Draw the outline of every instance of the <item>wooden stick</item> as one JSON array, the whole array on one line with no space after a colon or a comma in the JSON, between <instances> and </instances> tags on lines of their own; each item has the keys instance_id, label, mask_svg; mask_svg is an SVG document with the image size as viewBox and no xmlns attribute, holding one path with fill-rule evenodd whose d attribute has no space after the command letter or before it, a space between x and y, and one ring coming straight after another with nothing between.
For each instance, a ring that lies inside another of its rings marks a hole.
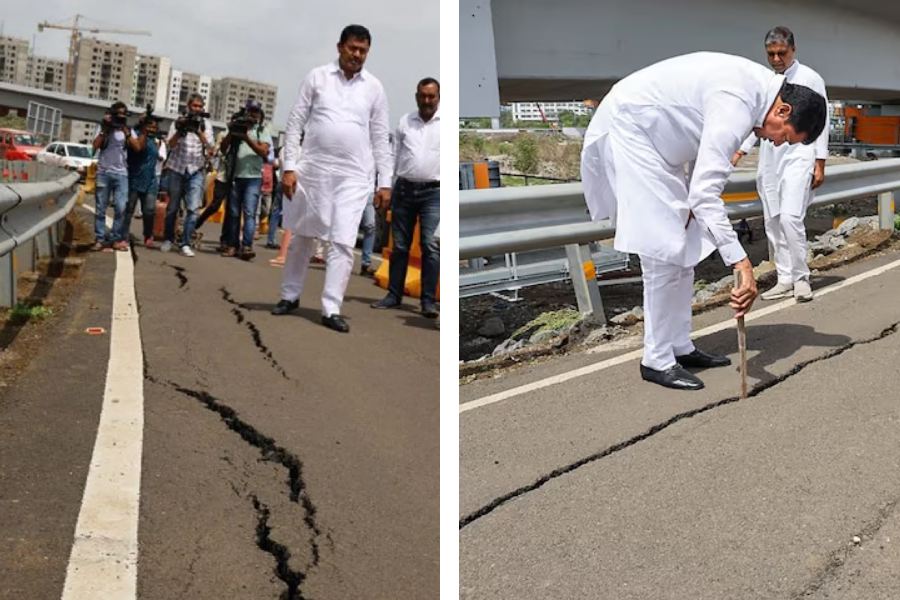
<instances>
[{"instance_id":1,"label":"wooden stick","mask_svg":"<svg viewBox=\"0 0 900 600\"><path fill-rule=\"evenodd\" d=\"M740 358L740 364L739 368L741 379L741 388L740 397L742 400L747 398L747 361L746 334L745 321L743 316L737 318L738 343ZM734 289L738 289L741 285L741 272L736 269L733 271L734 281Z\"/></svg>"}]
</instances>

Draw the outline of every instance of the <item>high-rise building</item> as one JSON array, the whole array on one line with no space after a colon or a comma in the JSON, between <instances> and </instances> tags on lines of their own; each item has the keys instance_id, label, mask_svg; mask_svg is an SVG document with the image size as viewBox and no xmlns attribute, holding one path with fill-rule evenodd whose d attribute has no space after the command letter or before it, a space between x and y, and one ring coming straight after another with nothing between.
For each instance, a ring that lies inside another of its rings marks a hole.
<instances>
[{"instance_id":1,"label":"high-rise building","mask_svg":"<svg viewBox=\"0 0 900 600\"><path fill-rule=\"evenodd\" d=\"M135 65L137 54L137 47L129 45L102 41L95 38L82 38L79 43L77 61L75 67L75 95L112 102L119 101L130 103L133 97ZM68 138L73 141L88 140L92 138L97 127L96 123L89 123L73 120Z\"/></svg>"},{"instance_id":2,"label":"high-rise building","mask_svg":"<svg viewBox=\"0 0 900 600\"><path fill-rule=\"evenodd\" d=\"M135 62L133 88L132 96L129 102L134 106L145 107L150 103L153 107L154 112L166 112L168 101L167 95L171 69L171 60L167 57L138 55Z\"/></svg>"},{"instance_id":3,"label":"high-rise building","mask_svg":"<svg viewBox=\"0 0 900 600\"><path fill-rule=\"evenodd\" d=\"M571 101L567 102L515 102L511 103L512 117L514 121L541 121L546 120L553 121L557 120L560 112L569 111L577 115L589 115L592 111L591 107L580 101Z\"/></svg>"},{"instance_id":4,"label":"high-rise building","mask_svg":"<svg viewBox=\"0 0 900 600\"><path fill-rule=\"evenodd\" d=\"M210 97L212 84L212 78L207 75L203 75L185 72L178 70L172 68L169 82L167 111L174 113L179 112L186 106L188 97L194 93L199 93L204 99L207 111L209 110Z\"/></svg>"},{"instance_id":5,"label":"high-rise building","mask_svg":"<svg viewBox=\"0 0 900 600\"><path fill-rule=\"evenodd\" d=\"M27 62L29 51L29 43L27 40L9 37L0 37L0 81L20 85L25 85L27 72Z\"/></svg>"},{"instance_id":6,"label":"high-rise building","mask_svg":"<svg viewBox=\"0 0 900 600\"><path fill-rule=\"evenodd\" d=\"M214 120L226 121L238 110L243 106L248 98L252 97L259 101L265 113L267 120L271 120L275 110L277 94L277 86L270 85L265 83L239 78L226 77L214 80L212 88L212 97L209 110Z\"/></svg>"},{"instance_id":7,"label":"high-rise building","mask_svg":"<svg viewBox=\"0 0 900 600\"><path fill-rule=\"evenodd\" d=\"M82 38L79 43L77 63L75 67L75 95L104 100L129 102L132 96L137 47L129 45L102 41L95 38Z\"/></svg>"},{"instance_id":8,"label":"high-rise building","mask_svg":"<svg viewBox=\"0 0 900 600\"><path fill-rule=\"evenodd\" d=\"M65 92L66 62L62 60L31 55L28 59L25 85L32 87L55 92Z\"/></svg>"}]
</instances>

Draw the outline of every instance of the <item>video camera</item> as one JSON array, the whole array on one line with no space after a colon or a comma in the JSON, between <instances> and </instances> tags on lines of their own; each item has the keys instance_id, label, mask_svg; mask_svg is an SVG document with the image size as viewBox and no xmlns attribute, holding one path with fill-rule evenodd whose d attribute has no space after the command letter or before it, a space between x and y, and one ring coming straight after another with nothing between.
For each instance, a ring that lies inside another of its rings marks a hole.
<instances>
[{"instance_id":1,"label":"video camera","mask_svg":"<svg viewBox=\"0 0 900 600\"><path fill-rule=\"evenodd\" d=\"M110 117L109 121L104 119L100 121L100 125L104 130L113 129L119 129L127 126L127 118L128 114L124 115L119 115L117 111L115 112L110 110L106 112Z\"/></svg>"},{"instance_id":2,"label":"video camera","mask_svg":"<svg viewBox=\"0 0 900 600\"><path fill-rule=\"evenodd\" d=\"M204 126L204 119L210 118L210 113L206 112L200 112L196 113L186 113L176 121L176 130L183 135L187 133L198 133Z\"/></svg>"},{"instance_id":3,"label":"video camera","mask_svg":"<svg viewBox=\"0 0 900 600\"><path fill-rule=\"evenodd\" d=\"M249 115L245 108L242 108L232 115L228 125L228 133L234 135L241 135L245 134L253 127L257 125L257 123L255 119Z\"/></svg>"},{"instance_id":4,"label":"video camera","mask_svg":"<svg viewBox=\"0 0 900 600\"><path fill-rule=\"evenodd\" d=\"M146 105L146 112L135 125L136 130L141 130L150 123L159 124L161 118L153 114L153 106L151 102ZM165 134L158 129L152 137L158 140L165 138Z\"/></svg>"}]
</instances>

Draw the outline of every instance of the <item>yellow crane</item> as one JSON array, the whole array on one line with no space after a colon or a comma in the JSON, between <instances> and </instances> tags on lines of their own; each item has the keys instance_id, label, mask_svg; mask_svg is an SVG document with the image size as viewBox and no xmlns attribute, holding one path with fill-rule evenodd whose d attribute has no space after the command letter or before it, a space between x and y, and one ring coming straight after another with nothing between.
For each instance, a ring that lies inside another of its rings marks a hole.
<instances>
[{"instance_id":1,"label":"yellow crane","mask_svg":"<svg viewBox=\"0 0 900 600\"><path fill-rule=\"evenodd\" d=\"M44 21L38 24L38 31L42 32L46 29L58 29L71 31L68 62L66 66L66 92L72 94L75 90L75 78L77 66L79 43L83 32L92 33L110 33L152 36L151 31L141 30L113 29L102 29L94 27L79 26L79 20L85 17L84 15L76 14L72 24L55 24Z\"/></svg>"}]
</instances>

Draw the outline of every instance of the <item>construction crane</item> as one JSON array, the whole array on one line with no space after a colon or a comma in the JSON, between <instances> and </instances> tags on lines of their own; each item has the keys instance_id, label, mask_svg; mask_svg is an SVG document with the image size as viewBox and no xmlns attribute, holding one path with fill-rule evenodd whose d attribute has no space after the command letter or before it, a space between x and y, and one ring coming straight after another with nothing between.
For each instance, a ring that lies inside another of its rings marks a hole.
<instances>
[{"instance_id":1,"label":"construction crane","mask_svg":"<svg viewBox=\"0 0 900 600\"><path fill-rule=\"evenodd\" d=\"M55 29L68 30L72 31L70 40L68 62L66 66L66 89L67 93L74 93L75 89L75 81L79 44L82 36L82 32L93 33L110 33L152 36L151 31L141 30L111 29L102 29L94 27L79 27L79 21L85 15L76 14L72 24L55 24L45 21L38 24L38 31L42 32L46 29Z\"/></svg>"}]
</instances>

